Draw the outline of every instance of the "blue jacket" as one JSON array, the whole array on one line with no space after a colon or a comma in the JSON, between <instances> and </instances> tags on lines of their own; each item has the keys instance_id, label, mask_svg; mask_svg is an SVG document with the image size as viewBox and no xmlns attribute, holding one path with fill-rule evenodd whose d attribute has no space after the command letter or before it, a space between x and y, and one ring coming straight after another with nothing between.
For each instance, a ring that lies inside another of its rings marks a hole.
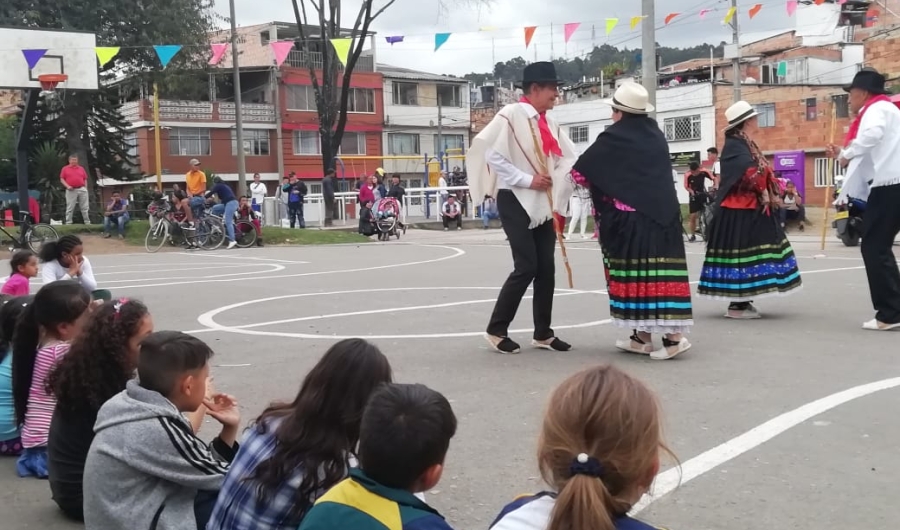
<instances>
[{"instance_id":1,"label":"blue jacket","mask_svg":"<svg viewBox=\"0 0 900 530\"><path fill-rule=\"evenodd\" d=\"M372 480L359 469L351 469L349 477L336 485L317 500L301 522L298 530L453 530L439 513L408 491L386 487Z\"/></svg>"},{"instance_id":2,"label":"blue jacket","mask_svg":"<svg viewBox=\"0 0 900 530\"><path fill-rule=\"evenodd\" d=\"M555 502L556 494L551 492L544 492L534 495L522 496L505 506L489 528L491 530L542 530L547 528ZM615 518L615 530L661 530L643 522L627 516Z\"/></svg>"}]
</instances>

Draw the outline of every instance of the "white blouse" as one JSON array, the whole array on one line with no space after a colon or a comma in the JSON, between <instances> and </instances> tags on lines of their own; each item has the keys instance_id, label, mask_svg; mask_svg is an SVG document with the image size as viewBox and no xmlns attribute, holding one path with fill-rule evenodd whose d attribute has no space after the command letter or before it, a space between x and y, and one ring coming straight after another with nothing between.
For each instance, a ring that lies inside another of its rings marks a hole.
<instances>
[{"instance_id":1,"label":"white blouse","mask_svg":"<svg viewBox=\"0 0 900 530\"><path fill-rule=\"evenodd\" d=\"M74 280L79 282L89 293L97 289L97 283L93 274L90 262L87 257L83 257L81 268L82 275L74 278L68 274L68 268L63 266L56 260L48 262L44 262L41 266L41 277L44 285L57 281L64 280Z\"/></svg>"}]
</instances>

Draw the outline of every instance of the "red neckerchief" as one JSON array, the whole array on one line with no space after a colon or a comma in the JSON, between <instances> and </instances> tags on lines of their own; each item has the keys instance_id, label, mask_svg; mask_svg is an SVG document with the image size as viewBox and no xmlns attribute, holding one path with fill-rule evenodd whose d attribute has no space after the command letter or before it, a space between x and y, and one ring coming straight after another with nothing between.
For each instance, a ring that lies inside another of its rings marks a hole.
<instances>
[{"instance_id":1,"label":"red neckerchief","mask_svg":"<svg viewBox=\"0 0 900 530\"><path fill-rule=\"evenodd\" d=\"M869 99L866 103L860 110L860 111L850 126L845 140L844 147L847 147L857 136L862 118L866 110L874 103L882 101L891 102L890 98L885 95L878 95Z\"/></svg>"},{"instance_id":2,"label":"red neckerchief","mask_svg":"<svg viewBox=\"0 0 900 530\"><path fill-rule=\"evenodd\" d=\"M562 157L562 152L558 142L551 133L545 113L539 113L538 123L544 154L548 156L552 153L558 157ZM519 101L522 103L532 104L524 95Z\"/></svg>"}]
</instances>

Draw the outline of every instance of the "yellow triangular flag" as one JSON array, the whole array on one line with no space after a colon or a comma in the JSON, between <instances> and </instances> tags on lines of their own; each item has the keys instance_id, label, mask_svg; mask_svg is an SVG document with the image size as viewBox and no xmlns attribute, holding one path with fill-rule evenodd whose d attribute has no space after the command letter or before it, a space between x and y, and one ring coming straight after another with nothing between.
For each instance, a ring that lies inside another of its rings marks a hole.
<instances>
[{"instance_id":1,"label":"yellow triangular flag","mask_svg":"<svg viewBox=\"0 0 900 530\"><path fill-rule=\"evenodd\" d=\"M728 11L724 19L724 24L729 24L734 16L736 12L736 7L731 7Z\"/></svg>"},{"instance_id":2,"label":"yellow triangular flag","mask_svg":"<svg viewBox=\"0 0 900 530\"><path fill-rule=\"evenodd\" d=\"M618 18L606 18L606 34L609 35L613 30L617 24L618 24L619 20Z\"/></svg>"},{"instance_id":3,"label":"yellow triangular flag","mask_svg":"<svg viewBox=\"0 0 900 530\"><path fill-rule=\"evenodd\" d=\"M630 25L630 30L634 30L637 25L642 21L644 17L642 16L634 16L631 18Z\"/></svg>"},{"instance_id":4,"label":"yellow triangular flag","mask_svg":"<svg viewBox=\"0 0 900 530\"><path fill-rule=\"evenodd\" d=\"M342 65L346 66L352 42L352 38L336 38L330 40L335 50L335 52Z\"/></svg>"},{"instance_id":5,"label":"yellow triangular flag","mask_svg":"<svg viewBox=\"0 0 900 530\"><path fill-rule=\"evenodd\" d=\"M120 47L96 47L95 51L101 67L102 68L118 54L120 50Z\"/></svg>"}]
</instances>

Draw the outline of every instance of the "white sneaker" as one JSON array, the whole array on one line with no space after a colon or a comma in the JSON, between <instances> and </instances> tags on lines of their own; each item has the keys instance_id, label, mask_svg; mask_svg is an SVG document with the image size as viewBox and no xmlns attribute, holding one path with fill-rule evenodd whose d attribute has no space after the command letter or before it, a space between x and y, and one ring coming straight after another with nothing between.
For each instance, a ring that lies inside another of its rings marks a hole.
<instances>
[{"instance_id":1,"label":"white sneaker","mask_svg":"<svg viewBox=\"0 0 900 530\"><path fill-rule=\"evenodd\" d=\"M237 245L236 241L230 241L228 244L227 249L232 249L237 246Z\"/></svg>"}]
</instances>

